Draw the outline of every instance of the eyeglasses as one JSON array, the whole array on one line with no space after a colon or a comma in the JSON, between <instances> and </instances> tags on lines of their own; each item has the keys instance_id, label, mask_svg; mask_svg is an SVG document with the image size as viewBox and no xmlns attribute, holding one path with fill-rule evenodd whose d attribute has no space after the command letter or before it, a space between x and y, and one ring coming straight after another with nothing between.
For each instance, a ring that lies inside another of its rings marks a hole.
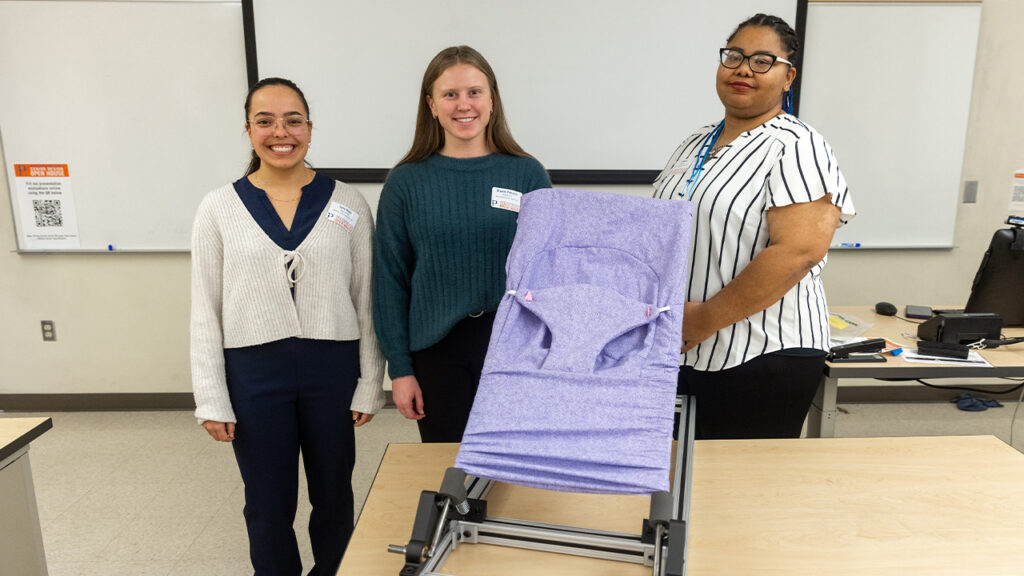
<instances>
[{"instance_id":1,"label":"eyeglasses","mask_svg":"<svg viewBox=\"0 0 1024 576\"><path fill-rule=\"evenodd\" d=\"M303 132L309 127L309 120L305 117L298 114L286 116L282 118L277 118L270 116L260 116L250 122L256 129L266 131L275 129L280 122L284 122L284 127L287 131L295 133Z\"/></svg>"},{"instance_id":2,"label":"eyeglasses","mask_svg":"<svg viewBox=\"0 0 1024 576\"><path fill-rule=\"evenodd\" d=\"M739 50L727 48L721 48L720 53L721 65L732 70L740 67L745 59L748 61L748 65L752 72L757 73L765 73L769 71L777 61L792 66L791 62L783 58L771 54L759 53L753 54L748 56Z\"/></svg>"}]
</instances>

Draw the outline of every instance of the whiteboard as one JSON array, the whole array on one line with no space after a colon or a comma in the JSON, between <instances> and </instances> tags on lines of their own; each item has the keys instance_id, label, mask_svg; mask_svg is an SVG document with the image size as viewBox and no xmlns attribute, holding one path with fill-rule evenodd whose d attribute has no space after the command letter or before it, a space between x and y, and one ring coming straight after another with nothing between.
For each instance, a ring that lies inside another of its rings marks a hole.
<instances>
[{"instance_id":1,"label":"whiteboard","mask_svg":"<svg viewBox=\"0 0 1024 576\"><path fill-rule=\"evenodd\" d=\"M46 245L27 245L24 233L33 223L22 221L12 166L16 164L67 164L72 187L81 250L155 251L188 249L192 218L204 193L243 175L249 148L245 133L243 104L247 88L241 2L190 2L0 1L0 133L20 251L47 250Z\"/></svg>"},{"instance_id":2,"label":"whiteboard","mask_svg":"<svg viewBox=\"0 0 1024 576\"><path fill-rule=\"evenodd\" d=\"M981 9L981 2L943 3L833 3L812 1L808 4L800 117L821 132L833 148L840 166L845 175L858 215L835 235L834 246L858 246L862 248L951 248L961 179Z\"/></svg>"},{"instance_id":3,"label":"whiteboard","mask_svg":"<svg viewBox=\"0 0 1024 576\"><path fill-rule=\"evenodd\" d=\"M463 43L479 48L496 70L514 136L550 169L659 170L679 142L696 127L720 119L722 111L713 87L717 50L740 21L759 11L776 13L794 24L798 0L642 0L628 4L609 0L509 1L481 0L469 6L449 0L394 0L385 3L253 0L259 73L294 78L306 92L315 124L310 158L318 168L390 168L411 144L419 81L430 57L446 46ZM75 202L81 251L187 250L192 217L204 192L240 177L249 159L242 106L247 86L241 1L15 1L1 0L0 13L0 138L20 251L45 250L25 243L12 166L16 164L68 164ZM809 3L800 115L829 139L845 172L859 215L835 239L868 247L950 247L952 240L980 16L980 3ZM298 14L302 32L281 32ZM942 58L920 58L920 53L940 53Z\"/></svg>"},{"instance_id":4,"label":"whiteboard","mask_svg":"<svg viewBox=\"0 0 1024 576\"><path fill-rule=\"evenodd\" d=\"M550 170L660 170L678 144L697 127L720 120L723 112L714 88L719 49L739 23L758 12L773 13L795 23L797 0L633 0L478 0L469 3L450 0L390 0L386 2L296 0L289 2L253 0L259 75L292 78L307 92L314 121L314 143L309 156L315 166L329 168L391 168L411 146L421 79L428 63L437 52L450 45L468 44L482 53L494 69L510 126L516 140ZM301 14L302 34L282 33L282 22L292 21Z\"/></svg>"}]
</instances>

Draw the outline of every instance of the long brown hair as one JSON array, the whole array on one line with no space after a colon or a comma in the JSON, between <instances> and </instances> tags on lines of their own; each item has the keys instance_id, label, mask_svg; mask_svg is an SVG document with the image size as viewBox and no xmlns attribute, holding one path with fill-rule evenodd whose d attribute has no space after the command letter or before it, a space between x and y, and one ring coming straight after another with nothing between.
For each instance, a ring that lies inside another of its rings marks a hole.
<instances>
[{"instance_id":1,"label":"long brown hair","mask_svg":"<svg viewBox=\"0 0 1024 576\"><path fill-rule=\"evenodd\" d=\"M426 98L432 95L433 85L440 75L449 68L457 64L468 64L476 68L487 77L493 101L493 111L484 132L489 150L508 155L530 157L513 138L506 121L495 75L487 60L477 51L469 46L462 45L447 48L438 53L427 66L422 80L414 138L413 143L408 153L399 161L398 165L425 160L444 146L445 140L444 132L438 121L433 117Z\"/></svg>"}]
</instances>

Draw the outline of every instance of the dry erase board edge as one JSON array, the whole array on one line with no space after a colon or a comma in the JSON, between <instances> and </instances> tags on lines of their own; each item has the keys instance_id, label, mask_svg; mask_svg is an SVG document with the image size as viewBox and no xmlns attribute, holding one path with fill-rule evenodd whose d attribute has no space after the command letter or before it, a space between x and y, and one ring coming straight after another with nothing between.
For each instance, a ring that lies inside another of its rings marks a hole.
<instances>
[{"instance_id":1,"label":"dry erase board edge","mask_svg":"<svg viewBox=\"0 0 1024 576\"><path fill-rule=\"evenodd\" d=\"M955 5L962 4L966 5L975 4L982 4L984 0L807 0L809 4L822 5L827 5L834 4L838 5L851 4L876 5L902 4L915 5L927 5L931 4L940 5Z\"/></svg>"},{"instance_id":2,"label":"dry erase board edge","mask_svg":"<svg viewBox=\"0 0 1024 576\"><path fill-rule=\"evenodd\" d=\"M119 248L112 250L90 248L84 249L26 249L18 248L10 251L20 255L42 255L65 254L108 254L112 255L121 254L145 254L149 253L158 254L189 254L191 249L183 248Z\"/></svg>"},{"instance_id":3,"label":"dry erase board edge","mask_svg":"<svg viewBox=\"0 0 1024 576\"><path fill-rule=\"evenodd\" d=\"M902 250L942 250L946 251L951 250L956 247L953 245L942 244L930 245L905 245L883 244L874 245L874 244L855 246L845 246L837 244L829 247L829 251L851 251L855 252L881 250L891 250L895 249Z\"/></svg>"}]
</instances>

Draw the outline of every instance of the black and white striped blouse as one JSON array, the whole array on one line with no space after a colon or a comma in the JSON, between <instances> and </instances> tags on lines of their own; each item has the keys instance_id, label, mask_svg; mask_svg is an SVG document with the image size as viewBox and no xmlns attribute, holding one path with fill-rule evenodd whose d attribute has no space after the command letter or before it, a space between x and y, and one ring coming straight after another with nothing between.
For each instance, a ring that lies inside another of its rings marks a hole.
<instances>
[{"instance_id":1,"label":"black and white striped blouse","mask_svg":"<svg viewBox=\"0 0 1024 576\"><path fill-rule=\"evenodd\" d=\"M792 115L783 114L739 136L707 161L690 199L695 203L687 300L700 303L709 299L736 276L769 244L766 212L773 207L816 200L829 193L833 203L841 209L840 223L845 223L856 214L844 177L828 144L818 132ZM700 370L716 371L737 366L757 356L787 348L829 349L829 330L826 300L820 276L827 259L823 259L779 301L762 311L725 328L684 355L684 364ZM655 197L686 200L686 183L705 137L717 127L710 124L689 137L678 147L655 182Z\"/></svg>"}]
</instances>

